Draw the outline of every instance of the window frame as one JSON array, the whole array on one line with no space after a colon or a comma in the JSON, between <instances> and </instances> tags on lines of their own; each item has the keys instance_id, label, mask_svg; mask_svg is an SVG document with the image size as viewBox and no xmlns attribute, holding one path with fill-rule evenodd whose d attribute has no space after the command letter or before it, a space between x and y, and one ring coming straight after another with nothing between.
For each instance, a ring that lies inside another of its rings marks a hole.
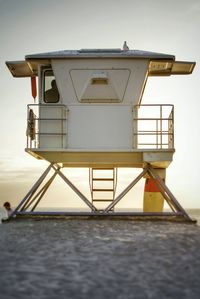
<instances>
[{"instance_id":1,"label":"window frame","mask_svg":"<svg viewBox=\"0 0 200 299\"><path fill-rule=\"evenodd\" d=\"M45 90L46 84L46 77L49 77L44 74L47 72L52 72L52 77L56 80L53 70L51 67L43 67L42 70L42 99L44 103L49 105L50 104L56 104L60 102L60 94L58 90L58 99L56 101L52 102L48 102L45 97L45 92L49 89ZM52 78L51 82L54 79Z\"/></svg>"}]
</instances>

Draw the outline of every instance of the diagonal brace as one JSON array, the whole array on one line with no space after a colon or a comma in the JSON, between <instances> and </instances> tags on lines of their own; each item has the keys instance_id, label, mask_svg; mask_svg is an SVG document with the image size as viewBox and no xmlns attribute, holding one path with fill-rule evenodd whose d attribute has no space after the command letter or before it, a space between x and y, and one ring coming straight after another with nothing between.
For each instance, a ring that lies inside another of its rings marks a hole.
<instances>
[{"instance_id":1,"label":"diagonal brace","mask_svg":"<svg viewBox=\"0 0 200 299\"><path fill-rule=\"evenodd\" d=\"M87 206L91 208L92 211L97 211L96 207L86 198L84 194L80 192L80 191L59 169L56 168L55 165L58 167L58 165L56 164L52 166L54 170L58 172L58 174L71 188L86 204Z\"/></svg>"},{"instance_id":2,"label":"diagonal brace","mask_svg":"<svg viewBox=\"0 0 200 299\"><path fill-rule=\"evenodd\" d=\"M27 201L28 203L32 197L44 180L48 174L51 169L52 165L52 163L51 163L40 177L33 186L30 190L21 201L19 204L12 213L9 217L10 218L12 218L23 205L26 205Z\"/></svg>"},{"instance_id":3,"label":"diagonal brace","mask_svg":"<svg viewBox=\"0 0 200 299\"><path fill-rule=\"evenodd\" d=\"M140 181L140 180L146 173L148 169L149 168L144 168L142 172L125 188L124 191L121 192L121 194L119 194L113 202L109 205L108 206L104 211L104 212L108 212L112 209L113 209L116 204L127 194L138 181Z\"/></svg>"},{"instance_id":4,"label":"diagonal brace","mask_svg":"<svg viewBox=\"0 0 200 299\"><path fill-rule=\"evenodd\" d=\"M39 197L34 205L31 210L32 211L36 210L35 209L38 205L44 195L47 191L50 186L55 178L57 174L57 173L56 171L53 175L43 187L40 191L35 198L36 199L39 195Z\"/></svg>"},{"instance_id":5,"label":"diagonal brace","mask_svg":"<svg viewBox=\"0 0 200 299\"><path fill-rule=\"evenodd\" d=\"M43 197L50 185L53 181L57 173L56 171L52 176L47 182L33 198L32 197L34 194L30 197L28 201L26 201L22 208L21 207L20 211L24 211L28 209L34 202L39 196L40 200L41 200L42 196Z\"/></svg>"},{"instance_id":6,"label":"diagonal brace","mask_svg":"<svg viewBox=\"0 0 200 299\"><path fill-rule=\"evenodd\" d=\"M177 211L182 213L184 217L188 220L192 220L180 204L163 181L158 175L154 169L149 164L147 170L150 176L154 179L160 190L160 191L167 201L167 203L169 198L170 200L170 204L174 205L173 206Z\"/></svg>"}]
</instances>

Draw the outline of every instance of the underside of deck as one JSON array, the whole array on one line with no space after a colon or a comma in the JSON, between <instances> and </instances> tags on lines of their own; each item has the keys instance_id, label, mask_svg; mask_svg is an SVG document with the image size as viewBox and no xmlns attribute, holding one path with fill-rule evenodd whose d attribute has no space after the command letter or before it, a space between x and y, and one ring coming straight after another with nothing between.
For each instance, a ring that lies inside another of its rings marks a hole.
<instances>
[{"instance_id":1,"label":"underside of deck","mask_svg":"<svg viewBox=\"0 0 200 299\"><path fill-rule=\"evenodd\" d=\"M129 151L103 151L99 152L95 151L72 151L52 149L34 149L26 148L26 152L38 159L43 159L55 163L61 163L63 167L123 167L132 167L143 168L146 163L150 163L153 167L162 168L167 168L172 161L173 157L174 151L173 149L145 150L138 150L140 149Z\"/></svg>"}]
</instances>

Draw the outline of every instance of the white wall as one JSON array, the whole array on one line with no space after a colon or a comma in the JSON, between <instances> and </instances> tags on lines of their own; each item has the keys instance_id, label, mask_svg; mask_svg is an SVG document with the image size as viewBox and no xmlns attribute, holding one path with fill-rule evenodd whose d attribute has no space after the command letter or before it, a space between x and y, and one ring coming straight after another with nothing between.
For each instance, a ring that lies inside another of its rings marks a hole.
<instances>
[{"instance_id":1,"label":"white wall","mask_svg":"<svg viewBox=\"0 0 200 299\"><path fill-rule=\"evenodd\" d=\"M132 110L131 106L109 105L84 105L82 106L79 105L75 106L69 106L68 119L68 149L91 150L130 150L132 146Z\"/></svg>"},{"instance_id":2,"label":"white wall","mask_svg":"<svg viewBox=\"0 0 200 299\"><path fill-rule=\"evenodd\" d=\"M114 58L96 59L81 59L79 58L75 59L66 59L52 60L52 66L56 79L58 88L64 104L75 104L79 103L79 97L84 91L88 80L91 73L86 70L97 71L103 71L107 72L111 79L115 88L116 93L120 95L120 99L123 100L121 104L137 104L140 99L142 91L148 68L149 61L144 59L132 59L122 58L118 59ZM124 89L124 94L123 92L119 92L118 87L120 83L121 85L120 89ZM77 72L78 69L81 72ZM113 70L117 70L114 73Z\"/></svg>"},{"instance_id":3,"label":"white wall","mask_svg":"<svg viewBox=\"0 0 200 299\"><path fill-rule=\"evenodd\" d=\"M40 146L48 148L60 148L64 143L64 148L71 150L117 151L126 150L128 151L132 149L133 129L133 118L132 113L133 105L139 103L143 87L146 77L148 65L148 60L120 58L120 59L107 58L103 59L61 59L52 61L52 65L60 95L61 101L57 104L65 104L68 114L65 131L68 133L64 142L62 138L57 136L43 136L40 141ZM108 77L108 84L91 84L92 76L98 76L98 74ZM46 121L42 123L42 128L44 132L48 132L48 128L44 129L45 125L50 128L53 125ZM81 102L89 97L90 104ZM98 99L107 101L103 103L98 103ZM60 126L54 121L57 130ZM92 102L94 97L97 103ZM47 109L45 113L52 110Z\"/></svg>"}]
</instances>

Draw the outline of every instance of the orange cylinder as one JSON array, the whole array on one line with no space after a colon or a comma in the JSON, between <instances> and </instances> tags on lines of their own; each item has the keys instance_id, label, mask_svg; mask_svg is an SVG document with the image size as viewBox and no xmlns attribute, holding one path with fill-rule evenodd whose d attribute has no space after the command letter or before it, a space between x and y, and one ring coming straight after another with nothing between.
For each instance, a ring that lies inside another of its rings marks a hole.
<instances>
[{"instance_id":1,"label":"orange cylinder","mask_svg":"<svg viewBox=\"0 0 200 299\"><path fill-rule=\"evenodd\" d=\"M35 99L37 95L37 90L36 81L36 77L31 77L31 89L33 98Z\"/></svg>"},{"instance_id":2,"label":"orange cylinder","mask_svg":"<svg viewBox=\"0 0 200 299\"><path fill-rule=\"evenodd\" d=\"M146 178L144 189L143 206L143 211L146 212L161 212L163 211L164 203L164 199L161 193L160 192L158 187L153 178Z\"/></svg>"}]
</instances>

